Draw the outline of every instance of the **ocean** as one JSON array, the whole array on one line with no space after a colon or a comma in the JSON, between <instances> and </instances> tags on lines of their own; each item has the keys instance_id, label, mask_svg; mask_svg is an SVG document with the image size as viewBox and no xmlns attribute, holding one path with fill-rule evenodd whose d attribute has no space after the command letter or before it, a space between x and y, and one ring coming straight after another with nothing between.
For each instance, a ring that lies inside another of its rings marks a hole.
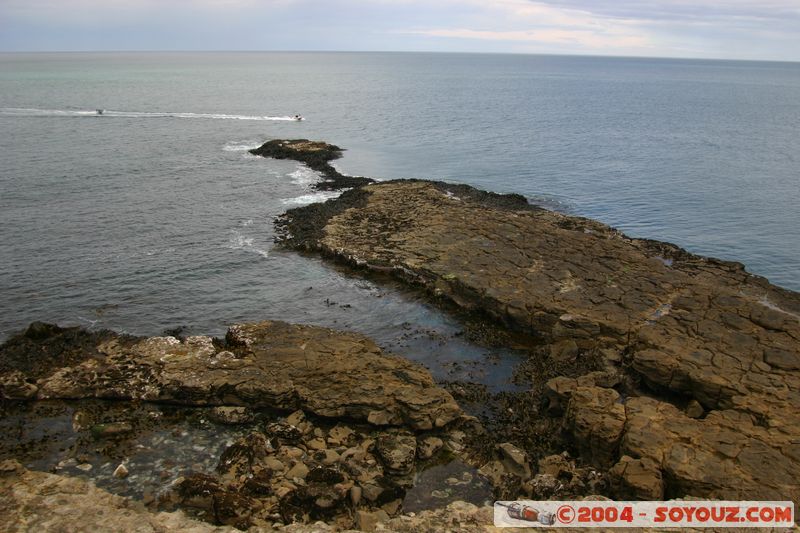
<instances>
[{"instance_id":1,"label":"ocean","mask_svg":"<svg viewBox=\"0 0 800 533\"><path fill-rule=\"evenodd\" d=\"M546 207L598 219L634 236L669 241L700 254L743 262L749 270L789 289L800 290L800 63L784 63L516 55L392 53L62 53L0 55L0 339L36 320L151 335L179 326L191 333L220 335L233 322L279 319L362 331L390 350L425 363L438 379L457 378L488 353L460 337L461 323L413 292L352 276L318 259L275 248L273 219L287 208L330 197L309 188L318 176L295 163L249 156L247 150L273 138L308 138L330 142L347 149L336 165L342 172L384 179L410 177L462 182L498 192L517 192ZM481 378L491 386L504 386L510 372L498 368Z\"/></svg>"}]
</instances>

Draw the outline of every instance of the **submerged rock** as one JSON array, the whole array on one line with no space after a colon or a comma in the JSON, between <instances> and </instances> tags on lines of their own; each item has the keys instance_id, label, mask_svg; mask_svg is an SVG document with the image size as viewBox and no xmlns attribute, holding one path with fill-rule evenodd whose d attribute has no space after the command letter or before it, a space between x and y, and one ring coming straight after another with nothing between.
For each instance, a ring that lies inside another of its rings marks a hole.
<instances>
[{"instance_id":1,"label":"submerged rock","mask_svg":"<svg viewBox=\"0 0 800 533\"><path fill-rule=\"evenodd\" d=\"M389 516L384 510L378 510L372 512L361 510L356 513L355 525L360 531L370 532L375 531L378 524L389 520Z\"/></svg>"},{"instance_id":2,"label":"submerged rock","mask_svg":"<svg viewBox=\"0 0 800 533\"><path fill-rule=\"evenodd\" d=\"M410 434L385 434L378 437L375 444L375 448L378 455L386 467L389 471L402 474L410 472L413 467L415 459L417 447L417 442L414 436Z\"/></svg>"},{"instance_id":3,"label":"submerged rock","mask_svg":"<svg viewBox=\"0 0 800 533\"><path fill-rule=\"evenodd\" d=\"M170 531L191 531L199 533L221 531L212 525L189 518L179 511L171 513L153 513L146 510L143 505L122 497L113 495L81 479L27 470L14 461L4 461L0 466L0 492L3 496L1 506L3 511L0 515L0 531L135 531L144 533Z\"/></svg>"},{"instance_id":4,"label":"submerged rock","mask_svg":"<svg viewBox=\"0 0 800 533\"><path fill-rule=\"evenodd\" d=\"M216 422L229 425L236 425L251 423L255 417L251 410L244 407L221 406L213 408L209 413L209 417Z\"/></svg>"},{"instance_id":5,"label":"submerged rock","mask_svg":"<svg viewBox=\"0 0 800 533\"><path fill-rule=\"evenodd\" d=\"M113 422L105 424L100 424L90 427L91 435L98 439L102 438L113 437L126 434L133 432L133 426L128 422Z\"/></svg>"}]
</instances>

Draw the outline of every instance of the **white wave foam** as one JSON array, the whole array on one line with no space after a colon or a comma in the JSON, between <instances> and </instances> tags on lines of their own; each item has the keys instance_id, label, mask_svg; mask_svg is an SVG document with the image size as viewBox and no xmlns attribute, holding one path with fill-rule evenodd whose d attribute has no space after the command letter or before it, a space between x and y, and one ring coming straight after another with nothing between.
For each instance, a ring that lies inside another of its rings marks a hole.
<instances>
[{"instance_id":1,"label":"white wave foam","mask_svg":"<svg viewBox=\"0 0 800 533\"><path fill-rule=\"evenodd\" d=\"M164 253L170 253L175 251L175 247L170 247L168 248L162 248L164 249L156 248L151 249L144 251L145 255L150 256L151 256Z\"/></svg>"},{"instance_id":2,"label":"white wave foam","mask_svg":"<svg viewBox=\"0 0 800 533\"><path fill-rule=\"evenodd\" d=\"M575 210L575 203L568 198L551 195L540 194L538 195L527 196L528 203L537 206L560 213L569 214L573 214Z\"/></svg>"},{"instance_id":3,"label":"white wave foam","mask_svg":"<svg viewBox=\"0 0 800 533\"><path fill-rule=\"evenodd\" d=\"M264 250L254 246L254 238L247 236L236 230L231 230L231 235L227 248L237 250L242 250L255 253L262 257L267 258L269 254L268 250Z\"/></svg>"},{"instance_id":4,"label":"white wave foam","mask_svg":"<svg viewBox=\"0 0 800 533\"><path fill-rule=\"evenodd\" d=\"M321 191L315 193L302 195L297 197L291 198L281 199L281 203L284 205L294 205L298 206L327 201L327 200L339 197L343 191Z\"/></svg>"},{"instance_id":5,"label":"white wave foam","mask_svg":"<svg viewBox=\"0 0 800 533\"><path fill-rule=\"evenodd\" d=\"M303 165L299 167L288 175L293 183L305 189L310 189L313 184L317 183L323 179L320 174Z\"/></svg>"},{"instance_id":6,"label":"white wave foam","mask_svg":"<svg viewBox=\"0 0 800 533\"><path fill-rule=\"evenodd\" d=\"M343 176L348 177L352 177L354 176L343 171L337 163L336 161L332 161L328 164L332 167Z\"/></svg>"},{"instance_id":7,"label":"white wave foam","mask_svg":"<svg viewBox=\"0 0 800 533\"><path fill-rule=\"evenodd\" d=\"M253 237L247 237L235 231L230 240L230 244L232 249L240 249L252 246L253 242Z\"/></svg>"},{"instance_id":8,"label":"white wave foam","mask_svg":"<svg viewBox=\"0 0 800 533\"><path fill-rule=\"evenodd\" d=\"M252 149L258 148L262 144L254 141L233 141L228 143L223 147L223 151L233 152L248 151Z\"/></svg>"},{"instance_id":9,"label":"white wave foam","mask_svg":"<svg viewBox=\"0 0 800 533\"><path fill-rule=\"evenodd\" d=\"M217 113L167 112L148 112L104 110L101 116L96 110L61 110L30 108L0 108L0 115L44 117L81 117L94 116L100 118L110 117L125 118L186 118L261 121L297 121L291 116L271 116L241 115Z\"/></svg>"}]
</instances>

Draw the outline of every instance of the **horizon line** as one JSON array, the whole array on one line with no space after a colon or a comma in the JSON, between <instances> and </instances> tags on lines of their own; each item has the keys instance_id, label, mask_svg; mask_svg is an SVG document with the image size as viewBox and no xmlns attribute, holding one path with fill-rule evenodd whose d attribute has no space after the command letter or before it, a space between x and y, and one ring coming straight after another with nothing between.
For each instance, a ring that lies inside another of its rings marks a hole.
<instances>
[{"instance_id":1,"label":"horizon line","mask_svg":"<svg viewBox=\"0 0 800 533\"><path fill-rule=\"evenodd\" d=\"M619 55L583 53L527 52L517 52L511 51L505 52L489 51L485 52L463 51L409 50L308 50L282 49L219 49L215 50L175 49L120 49L98 50L79 50L0 50L0 54L93 54L136 53L177 53L181 54L202 53L309 53L376 54L430 54L453 55L500 55L533 56L592 58L627 59L672 60L736 62L791 63L800 63L800 60L776 59L720 58L710 57L672 56Z\"/></svg>"}]
</instances>

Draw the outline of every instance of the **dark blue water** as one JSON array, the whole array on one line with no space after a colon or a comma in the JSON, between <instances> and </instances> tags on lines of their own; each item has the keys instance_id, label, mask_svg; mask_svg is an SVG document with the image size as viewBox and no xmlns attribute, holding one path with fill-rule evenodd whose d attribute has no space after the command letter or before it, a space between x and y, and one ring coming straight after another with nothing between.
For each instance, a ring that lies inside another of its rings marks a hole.
<instances>
[{"instance_id":1,"label":"dark blue water","mask_svg":"<svg viewBox=\"0 0 800 533\"><path fill-rule=\"evenodd\" d=\"M0 337L37 319L151 334L182 324L197 332L219 334L230 322L275 318L360 330L392 349L428 363L442 377L463 375L456 362L485 357L484 351L452 338L460 324L412 296L345 276L317 260L273 249L272 218L288 207L319 198L307 188L316 176L295 164L249 157L244 149L272 138L303 137L329 141L349 149L337 164L345 172L386 178L425 177L465 182L496 191L516 191L551 206L604 221L632 235L671 241L697 253L742 261L748 269L786 287L800 290L800 175L800 64L495 55L239 53L231 54L0 54ZM307 117L303 123L284 120L297 112Z\"/></svg>"}]
</instances>

